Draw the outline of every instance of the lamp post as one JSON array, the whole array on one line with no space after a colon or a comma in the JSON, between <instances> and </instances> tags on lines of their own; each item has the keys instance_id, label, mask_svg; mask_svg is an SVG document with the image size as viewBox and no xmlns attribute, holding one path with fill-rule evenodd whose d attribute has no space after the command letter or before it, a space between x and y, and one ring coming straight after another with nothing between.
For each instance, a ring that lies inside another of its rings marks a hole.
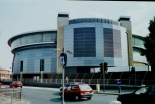
<instances>
[{"instance_id":1,"label":"lamp post","mask_svg":"<svg viewBox=\"0 0 155 104\"><path fill-rule=\"evenodd\" d=\"M60 57L60 63L62 66L62 103L60 104L65 104L64 99L64 79L65 73L65 69L67 62L67 56L66 51L70 54L73 54L73 52L69 50L66 50L63 48L63 50L62 48L63 53L61 53L59 59ZM54 51L58 51L61 50L61 49L57 49Z\"/></svg>"},{"instance_id":2,"label":"lamp post","mask_svg":"<svg viewBox=\"0 0 155 104\"><path fill-rule=\"evenodd\" d=\"M131 65L129 57L129 52L128 50L128 56L129 69L129 86L130 84L130 63ZM129 51L129 49L129 40L127 37L127 46ZM127 36L128 37L129 33L127 32L126 31Z\"/></svg>"},{"instance_id":3,"label":"lamp post","mask_svg":"<svg viewBox=\"0 0 155 104\"><path fill-rule=\"evenodd\" d=\"M17 53L18 57L18 69L20 69L20 67L19 64L20 66L19 61L19 53ZM17 82L18 80L18 73L17 75Z\"/></svg>"}]
</instances>

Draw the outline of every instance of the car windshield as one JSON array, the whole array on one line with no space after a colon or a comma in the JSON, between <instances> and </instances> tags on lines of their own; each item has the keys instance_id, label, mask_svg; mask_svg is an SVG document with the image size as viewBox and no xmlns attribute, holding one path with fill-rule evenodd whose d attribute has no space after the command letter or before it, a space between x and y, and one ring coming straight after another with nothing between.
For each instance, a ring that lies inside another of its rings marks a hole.
<instances>
[{"instance_id":1,"label":"car windshield","mask_svg":"<svg viewBox=\"0 0 155 104\"><path fill-rule=\"evenodd\" d=\"M15 81L13 81L12 84L17 82Z\"/></svg>"},{"instance_id":2,"label":"car windshield","mask_svg":"<svg viewBox=\"0 0 155 104\"><path fill-rule=\"evenodd\" d=\"M22 83L19 81L17 81L17 83Z\"/></svg>"},{"instance_id":3,"label":"car windshield","mask_svg":"<svg viewBox=\"0 0 155 104\"><path fill-rule=\"evenodd\" d=\"M137 93L137 95L146 93L149 87L143 87L139 89L135 92L136 95Z\"/></svg>"},{"instance_id":4,"label":"car windshield","mask_svg":"<svg viewBox=\"0 0 155 104\"><path fill-rule=\"evenodd\" d=\"M79 89L84 90L90 90L92 88L87 84L82 84L78 86L81 88Z\"/></svg>"}]
</instances>

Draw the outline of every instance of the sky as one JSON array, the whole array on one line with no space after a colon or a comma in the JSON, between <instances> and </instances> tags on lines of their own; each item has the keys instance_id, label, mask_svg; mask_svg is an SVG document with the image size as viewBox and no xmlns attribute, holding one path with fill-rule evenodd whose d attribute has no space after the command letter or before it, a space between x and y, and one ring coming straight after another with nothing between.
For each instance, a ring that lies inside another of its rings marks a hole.
<instances>
[{"instance_id":1,"label":"sky","mask_svg":"<svg viewBox=\"0 0 155 104\"><path fill-rule=\"evenodd\" d=\"M129 16L131 17L132 27L132 33L135 34L142 36L146 36L149 32L148 30L149 22L155 15L155 2L149 2L121 1L81 1L49 0L0 0L0 67L3 68L8 69L13 66L12 65L13 55L11 52L11 48L8 44L8 40L12 37L19 34L30 32L46 30L50 30L57 29L57 17L58 13L64 12L69 13L69 17L70 19L81 18L104 18L113 20L117 21L120 16Z\"/></svg>"}]
</instances>

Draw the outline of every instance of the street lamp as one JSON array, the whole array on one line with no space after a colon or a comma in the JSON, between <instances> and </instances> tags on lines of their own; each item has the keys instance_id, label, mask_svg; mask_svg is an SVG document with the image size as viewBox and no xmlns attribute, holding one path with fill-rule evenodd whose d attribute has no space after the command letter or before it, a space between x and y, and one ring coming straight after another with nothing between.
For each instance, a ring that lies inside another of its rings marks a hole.
<instances>
[{"instance_id":1,"label":"street lamp","mask_svg":"<svg viewBox=\"0 0 155 104\"><path fill-rule=\"evenodd\" d=\"M18 69L20 70L19 58L19 53L17 53L18 57ZM18 80L18 73L17 75L17 82Z\"/></svg>"},{"instance_id":2,"label":"street lamp","mask_svg":"<svg viewBox=\"0 0 155 104\"><path fill-rule=\"evenodd\" d=\"M130 62L129 57L129 53L128 51L128 56L129 66L129 86L130 84ZM127 38L128 43L127 41L128 50L129 50L129 40ZM128 34L130 33L126 32L128 38Z\"/></svg>"},{"instance_id":3,"label":"street lamp","mask_svg":"<svg viewBox=\"0 0 155 104\"><path fill-rule=\"evenodd\" d=\"M63 48L62 51L64 52L61 53L59 59L60 57L60 63L62 66L62 96L61 94L62 98L62 104L65 104L64 99L64 78L65 74L64 76L65 72L65 70L64 72L67 62L67 56L66 51L70 54L73 54L73 52L69 50L66 50ZM57 48L59 49L55 49L54 51L58 51L62 49Z\"/></svg>"}]
</instances>

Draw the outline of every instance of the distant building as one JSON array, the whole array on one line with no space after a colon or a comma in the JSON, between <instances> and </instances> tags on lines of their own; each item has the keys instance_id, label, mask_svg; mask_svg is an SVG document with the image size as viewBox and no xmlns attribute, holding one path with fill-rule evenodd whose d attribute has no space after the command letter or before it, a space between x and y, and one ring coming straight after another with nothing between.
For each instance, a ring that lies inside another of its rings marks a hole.
<instances>
[{"instance_id":1,"label":"distant building","mask_svg":"<svg viewBox=\"0 0 155 104\"><path fill-rule=\"evenodd\" d=\"M11 71L9 70L5 70L7 69L0 68L0 81L10 81Z\"/></svg>"},{"instance_id":2,"label":"distant building","mask_svg":"<svg viewBox=\"0 0 155 104\"><path fill-rule=\"evenodd\" d=\"M46 78L52 73L62 73L62 68L59 61L59 57L62 52L63 48L66 50L70 50L74 53L72 54L67 53L68 58L67 65L65 71L67 73L90 73L92 68L98 67L101 62L105 61L109 64L107 65L112 67L123 66L144 65L147 63L145 57L139 55L137 50L141 47L143 47L143 42L140 36L132 34L132 30L130 18L129 16L122 16L116 21L108 19L98 18L85 18L69 19L69 14L65 13L59 13L57 19L57 30L41 31L25 33L20 34L12 37L8 40L8 44L11 48L14 55L13 60L12 67L15 78L23 77L26 78L33 78L39 76ZM54 51L58 49L59 47L60 51Z\"/></svg>"}]
</instances>

